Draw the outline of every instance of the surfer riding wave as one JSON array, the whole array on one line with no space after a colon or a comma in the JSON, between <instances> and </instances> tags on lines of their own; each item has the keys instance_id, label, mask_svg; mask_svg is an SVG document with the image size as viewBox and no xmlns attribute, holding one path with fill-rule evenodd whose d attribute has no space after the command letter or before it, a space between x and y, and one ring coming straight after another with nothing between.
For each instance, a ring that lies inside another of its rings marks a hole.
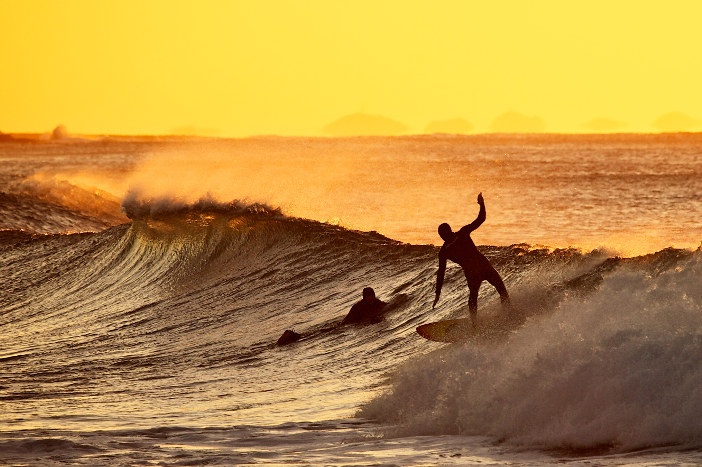
<instances>
[{"instance_id":1,"label":"surfer riding wave","mask_svg":"<svg viewBox=\"0 0 702 467\"><path fill-rule=\"evenodd\" d=\"M469 234L477 229L486 220L486 212L484 200L481 192L477 198L477 202L480 206L479 214L473 222L454 232L448 223L441 224L438 228L438 232L444 243L439 252L439 265L436 283L436 295L432 308L434 308L439 301L444 280L447 262L449 259L458 264L462 267L469 289L469 310L472 323L475 328L477 324L478 294L482 282L486 281L495 287L499 294L504 308L509 312L511 311L511 304L509 295L502 279L499 274L484 255L480 253Z\"/></svg>"}]
</instances>

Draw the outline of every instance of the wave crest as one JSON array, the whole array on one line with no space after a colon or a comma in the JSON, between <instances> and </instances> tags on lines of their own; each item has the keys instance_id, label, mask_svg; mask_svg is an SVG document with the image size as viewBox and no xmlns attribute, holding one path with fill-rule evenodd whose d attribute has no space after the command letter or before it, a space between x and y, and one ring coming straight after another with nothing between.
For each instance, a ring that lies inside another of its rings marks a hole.
<instances>
[{"instance_id":1,"label":"wave crest","mask_svg":"<svg viewBox=\"0 0 702 467\"><path fill-rule=\"evenodd\" d=\"M238 200L234 200L226 202L220 201L209 195L200 198L193 202L189 202L181 198L166 196L162 197L144 198L138 191L129 191L122 202L122 209L126 216L133 220L163 220L185 216L229 215L234 216L251 215L269 217L283 217L282 209L269 206L263 203L249 203Z\"/></svg>"}]
</instances>

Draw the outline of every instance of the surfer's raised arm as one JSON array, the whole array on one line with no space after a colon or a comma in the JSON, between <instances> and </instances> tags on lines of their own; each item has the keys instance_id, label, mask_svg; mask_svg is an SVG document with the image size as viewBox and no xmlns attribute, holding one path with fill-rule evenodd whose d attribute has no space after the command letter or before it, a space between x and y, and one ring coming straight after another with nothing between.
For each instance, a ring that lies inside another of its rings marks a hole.
<instances>
[{"instance_id":1,"label":"surfer's raised arm","mask_svg":"<svg viewBox=\"0 0 702 467\"><path fill-rule=\"evenodd\" d=\"M477 202L480 206L479 214L473 222L461 228L456 234L462 235L469 234L473 231L477 229L486 219L486 211L483 197L481 192L477 198Z\"/></svg>"}]
</instances>

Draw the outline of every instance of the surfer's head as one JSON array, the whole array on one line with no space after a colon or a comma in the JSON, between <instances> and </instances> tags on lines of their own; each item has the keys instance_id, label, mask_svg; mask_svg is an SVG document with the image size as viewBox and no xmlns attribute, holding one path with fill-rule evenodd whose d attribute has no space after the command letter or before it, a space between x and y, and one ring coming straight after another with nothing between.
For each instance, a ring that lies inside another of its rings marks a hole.
<instances>
[{"instance_id":1,"label":"surfer's head","mask_svg":"<svg viewBox=\"0 0 702 467\"><path fill-rule=\"evenodd\" d=\"M445 241L449 241L453 239L453 233L451 228L449 224L447 223L442 223L438 228L438 232L441 238Z\"/></svg>"},{"instance_id":2,"label":"surfer's head","mask_svg":"<svg viewBox=\"0 0 702 467\"><path fill-rule=\"evenodd\" d=\"M365 287L362 292L364 300L365 299L373 299L375 298L375 294L374 290L370 287Z\"/></svg>"}]
</instances>

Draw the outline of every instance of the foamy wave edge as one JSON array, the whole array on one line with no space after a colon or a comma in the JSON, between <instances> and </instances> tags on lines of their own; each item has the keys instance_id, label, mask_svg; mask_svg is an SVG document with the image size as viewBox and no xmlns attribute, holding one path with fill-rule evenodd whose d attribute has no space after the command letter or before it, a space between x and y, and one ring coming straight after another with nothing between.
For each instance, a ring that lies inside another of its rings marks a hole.
<instances>
[{"instance_id":1,"label":"foamy wave edge","mask_svg":"<svg viewBox=\"0 0 702 467\"><path fill-rule=\"evenodd\" d=\"M250 203L242 200L220 201L209 195L200 198L192 202L178 197L143 197L139 192L131 191L125 197L122 203L122 210L130 220L163 219L175 216L194 214L215 214L236 216L247 215L252 215L278 217L284 215L281 209L257 202Z\"/></svg>"},{"instance_id":2,"label":"foamy wave edge","mask_svg":"<svg viewBox=\"0 0 702 467\"><path fill-rule=\"evenodd\" d=\"M465 345L450 346L406 363L392 378L389 392L374 399L360 410L361 416L396 425L400 435L487 434L511 444L548 449L606 449L614 451L629 451L643 448L674 445L702 446L702 398L698 396L702 381L702 282L702 252L698 251L674 267L655 275L635 268L618 270L607 277L595 293L568 297L551 314L531 320L505 343L491 346Z\"/></svg>"}]
</instances>

